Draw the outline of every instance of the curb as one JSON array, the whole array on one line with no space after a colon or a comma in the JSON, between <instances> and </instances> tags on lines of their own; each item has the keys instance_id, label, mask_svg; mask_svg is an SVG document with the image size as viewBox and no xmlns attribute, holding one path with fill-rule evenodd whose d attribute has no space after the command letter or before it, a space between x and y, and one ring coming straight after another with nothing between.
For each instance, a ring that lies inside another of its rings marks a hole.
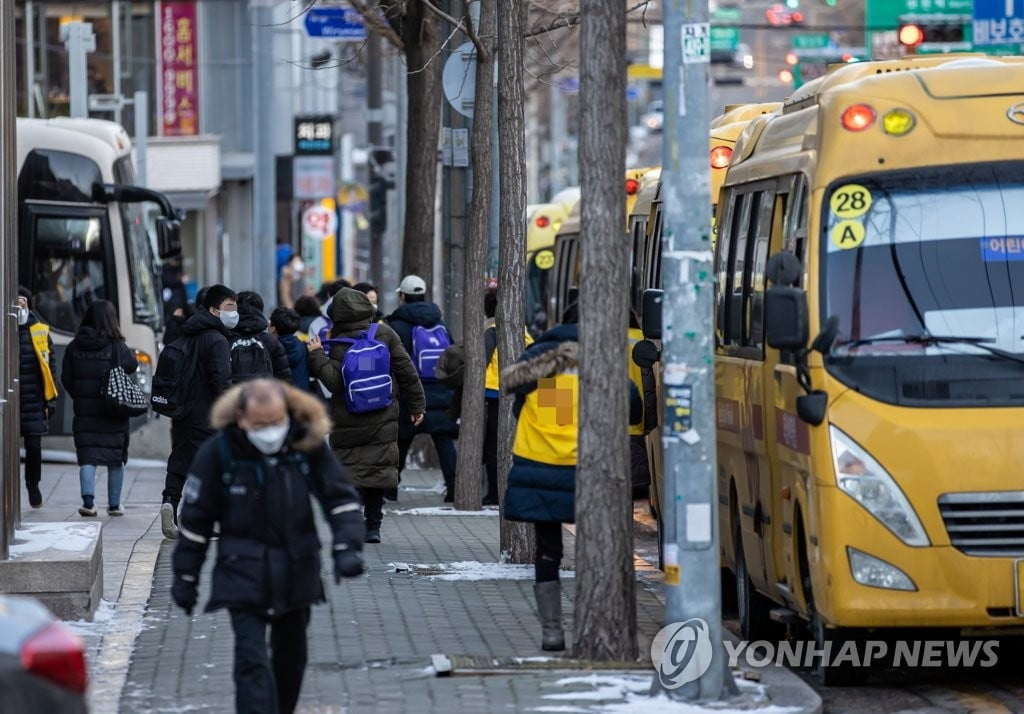
<instances>
[{"instance_id":1,"label":"curb","mask_svg":"<svg viewBox=\"0 0 1024 714\"><path fill-rule=\"evenodd\" d=\"M784 666L770 666L757 669L753 669L740 665L736 670L729 670L735 673L750 672L755 675L752 679L758 680L768 693L772 705L783 707L806 714L821 714L823 707L820 695L801 678ZM723 628L723 635L734 644L738 645L742 641L731 632Z\"/></svg>"}]
</instances>

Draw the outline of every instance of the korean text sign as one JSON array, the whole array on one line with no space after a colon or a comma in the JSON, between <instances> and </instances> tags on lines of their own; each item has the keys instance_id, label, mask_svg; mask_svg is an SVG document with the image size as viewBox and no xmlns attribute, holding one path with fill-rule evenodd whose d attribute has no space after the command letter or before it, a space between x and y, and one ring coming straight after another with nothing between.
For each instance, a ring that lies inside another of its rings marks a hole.
<instances>
[{"instance_id":1,"label":"korean text sign","mask_svg":"<svg viewBox=\"0 0 1024 714\"><path fill-rule=\"evenodd\" d=\"M192 0L163 1L157 3L157 79L160 119L159 126L160 134L167 136L193 136L199 134L198 44L196 3Z\"/></svg>"}]
</instances>

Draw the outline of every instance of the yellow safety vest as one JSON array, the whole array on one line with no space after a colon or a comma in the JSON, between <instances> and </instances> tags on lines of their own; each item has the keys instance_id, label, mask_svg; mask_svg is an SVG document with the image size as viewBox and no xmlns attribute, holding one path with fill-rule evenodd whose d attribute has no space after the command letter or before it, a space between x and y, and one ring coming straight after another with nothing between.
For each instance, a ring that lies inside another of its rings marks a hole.
<instances>
[{"instance_id":1,"label":"yellow safety vest","mask_svg":"<svg viewBox=\"0 0 1024 714\"><path fill-rule=\"evenodd\" d=\"M49 362L50 350L49 327L45 324L37 322L28 328L34 350L40 365L43 383L45 401L50 401L56 398L57 394L56 386Z\"/></svg>"},{"instance_id":2,"label":"yellow safety vest","mask_svg":"<svg viewBox=\"0 0 1024 714\"><path fill-rule=\"evenodd\" d=\"M513 451L515 455L534 461L558 466L575 466L577 462L579 392L579 378L576 369L559 374L548 380L542 380L538 387L527 395L518 420Z\"/></svg>"},{"instance_id":3,"label":"yellow safety vest","mask_svg":"<svg viewBox=\"0 0 1024 714\"><path fill-rule=\"evenodd\" d=\"M495 395L499 393L500 387L498 353L498 349L495 349L487 366L485 376L485 390ZM528 331L525 331L525 346L528 347L534 342Z\"/></svg>"},{"instance_id":4,"label":"yellow safety vest","mask_svg":"<svg viewBox=\"0 0 1024 714\"><path fill-rule=\"evenodd\" d=\"M633 349L636 344L644 339L641 329L631 328L628 331L628 352L627 356L629 377L638 390L641 400L644 398L644 388L641 368L633 361L632 354ZM644 433L644 424L642 420L640 424L630 425L629 430L629 434L642 436Z\"/></svg>"}]
</instances>

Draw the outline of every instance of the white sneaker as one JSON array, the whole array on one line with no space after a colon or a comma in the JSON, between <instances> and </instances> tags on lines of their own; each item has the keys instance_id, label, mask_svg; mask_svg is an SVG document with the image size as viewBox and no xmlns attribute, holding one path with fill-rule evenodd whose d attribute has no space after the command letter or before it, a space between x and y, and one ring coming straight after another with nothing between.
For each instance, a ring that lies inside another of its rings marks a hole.
<instances>
[{"instance_id":1,"label":"white sneaker","mask_svg":"<svg viewBox=\"0 0 1024 714\"><path fill-rule=\"evenodd\" d=\"M174 521L174 506L170 503L164 503L161 507L160 514L162 531L165 538L173 540L178 538L178 529Z\"/></svg>"},{"instance_id":2,"label":"white sneaker","mask_svg":"<svg viewBox=\"0 0 1024 714\"><path fill-rule=\"evenodd\" d=\"M119 506L108 507L107 512L109 516L114 517L123 516L125 511Z\"/></svg>"}]
</instances>

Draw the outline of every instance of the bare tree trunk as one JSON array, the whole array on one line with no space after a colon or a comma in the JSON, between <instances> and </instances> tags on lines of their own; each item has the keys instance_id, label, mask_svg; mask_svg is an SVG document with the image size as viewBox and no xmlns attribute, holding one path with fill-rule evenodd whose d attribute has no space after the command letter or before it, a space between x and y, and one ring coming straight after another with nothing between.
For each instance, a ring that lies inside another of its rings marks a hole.
<instances>
[{"instance_id":1,"label":"bare tree trunk","mask_svg":"<svg viewBox=\"0 0 1024 714\"><path fill-rule=\"evenodd\" d=\"M407 69L408 118L407 127L408 159L406 185L406 205L402 265L403 273L419 275L429 282L433 273L435 218L435 199L437 179L438 141L443 98L441 80L444 57L439 54L442 43L438 18L424 7L421 0L408 1L403 22ZM434 299L439 298L435 285Z\"/></svg>"},{"instance_id":2,"label":"bare tree trunk","mask_svg":"<svg viewBox=\"0 0 1024 714\"><path fill-rule=\"evenodd\" d=\"M575 656L592 660L632 660L637 656L630 469L628 445L628 369L627 361L628 292L627 243L624 239L625 201L601 198L621 195L625 159L626 129L625 92L626 50L626 19L620 0L589 0L581 6L581 139L580 143L582 255L580 297L580 381L579 452L576 487L576 551Z\"/></svg>"},{"instance_id":3,"label":"bare tree trunk","mask_svg":"<svg viewBox=\"0 0 1024 714\"><path fill-rule=\"evenodd\" d=\"M463 326L465 362L455 497L455 507L461 510L479 510L482 506L481 480L485 419L485 402L484 397L486 360L483 328L486 320L482 295L488 254L493 168L491 142L491 129L494 116L493 85L494 38L496 26L496 4L491 0L481 3L477 32L488 49L488 55L476 54L476 79L471 142L473 186L467 231L467 244L465 253Z\"/></svg>"},{"instance_id":4,"label":"bare tree trunk","mask_svg":"<svg viewBox=\"0 0 1024 714\"><path fill-rule=\"evenodd\" d=\"M503 369L517 359L524 349L524 304L526 208L524 45L524 34L529 0L498 0L498 46L500 50L498 96L501 204L500 208L499 299L496 313L499 367ZM508 561L514 563L533 563L533 531L524 524L504 520L504 495L512 459L511 453L515 431L515 418L512 412L513 397L501 395L499 415L499 492L501 500L501 551Z\"/></svg>"}]
</instances>

